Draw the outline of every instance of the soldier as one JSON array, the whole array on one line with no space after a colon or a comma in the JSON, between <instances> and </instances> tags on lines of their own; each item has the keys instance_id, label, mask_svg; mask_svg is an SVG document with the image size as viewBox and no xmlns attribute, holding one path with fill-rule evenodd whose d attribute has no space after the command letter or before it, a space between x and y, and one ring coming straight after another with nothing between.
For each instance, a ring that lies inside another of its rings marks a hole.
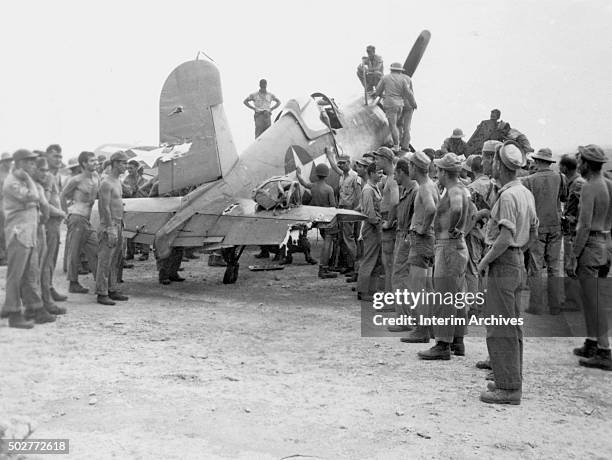
<instances>
[{"instance_id":1,"label":"soldier","mask_svg":"<svg viewBox=\"0 0 612 460\"><path fill-rule=\"evenodd\" d=\"M566 177L567 183L567 200L565 204L561 221L561 226L563 237L564 265L566 270L570 269L573 256L573 247L576 235L576 226L578 221L580 196L585 180L577 171L577 160L575 155L567 154L563 155L559 163L559 170ZM578 311L582 304L581 300L580 285L576 279L568 276L564 278L565 301L561 310Z\"/></svg>"},{"instance_id":2,"label":"soldier","mask_svg":"<svg viewBox=\"0 0 612 460\"><path fill-rule=\"evenodd\" d=\"M367 45L366 50L367 56L362 58L362 62L357 69L357 76L364 88L368 91L374 90L383 76L383 58L375 53L375 47L372 45Z\"/></svg>"},{"instance_id":3,"label":"soldier","mask_svg":"<svg viewBox=\"0 0 612 460\"><path fill-rule=\"evenodd\" d=\"M394 167L393 162L395 157L391 149L384 147L380 147L375 153L375 162L377 168L383 171L385 177L381 182L382 186L380 210L383 221L382 228L381 256L385 274L385 291L391 292L391 283L393 264L393 256L395 243L396 223L395 215L396 207L399 201L399 190L397 182L394 179Z\"/></svg>"},{"instance_id":4,"label":"soldier","mask_svg":"<svg viewBox=\"0 0 612 460\"><path fill-rule=\"evenodd\" d=\"M2 201L2 188L5 180L11 170L12 156L6 152L1 154L0 161L0 205ZM0 266L4 266L7 264L6 257L6 244L4 234L4 216L3 212L0 212Z\"/></svg>"},{"instance_id":5,"label":"soldier","mask_svg":"<svg viewBox=\"0 0 612 460\"><path fill-rule=\"evenodd\" d=\"M410 247L407 262L410 266L408 283L412 292L422 292L432 287L428 285L429 271L433 265L434 257L434 234L433 223L439 199L438 187L429 176L431 159L424 152L416 152L408 155L410 167L410 178L418 183L418 188L414 202L414 211L410 225ZM405 337L400 340L405 343L428 343L431 335L429 327L419 325ZM411 306L414 315L425 314L424 307L421 305Z\"/></svg>"},{"instance_id":6,"label":"soldier","mask_svg":"<svg viewBox=\"0 0 612 460\"><path fill-rule=\"evenodd\" d=\"M410 91L406 92L402 112L398 120L398 125L400 145L400 151L407 152L415 150L411 149L411 135L410 133L412 117L414 112L417 108L417 104L414 96L414 92L412 80L407 74L402 73L402 77L406 80Z\"/></svg>"},{"instance_id":7,"label":"soldier","mask_svg":"<svg viewBox=\"0 0 612 460\"><path fill-rule=\"evenodd\" d=\"M317 179L313 184L303 179L300 168L296 167L296 176L301 185L310 190L312 195L311 206L336 207L336 202L333 189L325 181L329 174L329 167L322 163L315 166L315 172ZM319 272L318 276L323 279L336 278L337 274L331 272L329 266L333 242L338 233L338 228L319 228L324 241L321 250Z\"/></svg>"},{"instance_id":8,"label":"soldier","mask_svg":"<svg viewBox=\"0 0 612 460\"><path fill-rule=\"evenodd\" d=\"M111 167L110 173L104 177L100 185L98 209L100 217L100 226L98 230L98 263L96 273L96 286L97 302L104 305L115 305L115 301L125 301L129 298L119 292L117 272L121 263L121 254L123 242L122 232L123 226L123 207L121 182L119 178L126 170L128 157L125 153L120 151L113 154L110 159Z\"/></svg>"},{"instance_id":9,"label":"soldier","mask_svg":"<svg viewBox=\"0 0 612 460\"><path fill-rule=\"evenodd\" d=\"M34 177L40 195L41 213L38 229L38 238L41 296L44 308L50 313L55 315L66 314L66 309L55 304L52 292L51 275L55 267L51 265L54 250L57 257L59 242L54 240L56 234L59 241L59 225L66 215L59 205L59 195L55 187L55 180L50 174L46 157L41 156L36 159L36 166ZM57 225L57 232L49 231L48 227ZM66 296L61 296L60 299L66 300ZM47 237L53 238L50 242Z\"/></svg>"},{"instance_id":10,"label":"soldier","mask_svg":"<svg viewBox=\"0 0 612 460\"><path fill-rule=\"evenodd\" d=\"M409 261L410 245L409 231L414 209L414 203L419 184L414 180L410 178L410 168L408 160L404 159L399 159L395 167L394 177L396 182L401 188L401 193L396 213L397 217L397 228L393 259L392 280L391 282L394 293L398 290L410 289L409 280L410 265ZM410 315L409 307L398 303L395 306L397 316ZM401 325L388 326L389 332L401 332L411 330L411 326Z\"/></svg>"},{"instance_id":11,"label":"soldier","mask_svg":"<svg viewBox=\"0 0 612 460\"><path fill-rule=\"evenodd\" d=\"M535 162L537 170L534 174L522 178L524 186L533 193L540 226L538 230L538 242L529 249L532 259L528 275L528 281L531 292L528 313L539 315L542 307L546 308L547 304L551 315L560 315L560 304L563 293L563 285L561 267L561 202L566 202L566 195L564 179L561 173L550 170L550 165L556 161L552 159L552 151L547 148L543 148L531 156ZM547 269L548 278L544 282L543 267ZM548 295L548 303L545 295L546 291Z\"/></svg>"},{"instance_id":12,"label":"soldier","mask_svg":"<svg viewBox=\"0 0 612 460\"><path fill-rule=\"evenodd\" d=\"M272 111L276 109L280 104L280 100L273 94L267 91L267 82L264 78L259 81L260 90L251 94L242 102L245 106L254 111L255 129L255 138L258 138L265 130L271 126L271 117ZM252 101L252 105L248 103ZM274 102L273 106L270 104Z\"/></svg>"},{"instance_id":13,"label":"soldier","mask_svg":"<svg viewBox=\"0 0 612 460\"><path fill-rule=\"evenodd\" d=\"M490 219L487 225L486 243L491 247L478 265L478 269L481 274L488 270L487 287L485 302L485 314L496 318L500 316L509 321L516 319L506 325L502 323L487 326L487 343L494 380L480 396L482 402L502 404L520 404L522 391L523 335L522 328L518 319L520 314L517 300L524 275L523 251L537 240L538 222L533 194L516 178L516 171L525 164L524 154L516 143L506 142L494 156L493 165L493 176L501 185L499 196L492 209Z\"/></svg>"},{"instance_id":14,"label":"soldier","mask_svg":"<svg viewBox=\"0 0 612 460\"><path fill-rule=\"evenodd\" d=\"M529 141L525 135L521 132L516 129L511 127L509 123L504 121L499 121L497 127L495 135L497 140L503 141L510 140L515 142L520 148L523 153L526 154L533 152L534 150L531 146Z\"/></svg>"},{"instance_id":15,"label":"soldier","mask_svg":"<svg viewBox=\"0 0 612 460\"><path fill-rule=\"evenodd\" d=\"M393 149L398 152L400 151L400 143L398 127L398 120L402 113L404 105L404 100L409 100L414 98L408 82L404 77L402 64L398 63L393 63L390 67L390 73L384 76L380 81L376 89L375 96L380 97L384 94L383 109L387 118L393 142Z\"/></svg>"},{"instance_id":16,"label":"soldier","mask_svg":"<svg viewBox=\"0 0 612 460\"><path fill-rule=\"evenodd\" d=\"M142 175L142 166L135 160L129 160L127 168L128 174L123 181L123 198L132 198L149 196L145 192L144 187L147 183L147 181ZM132 238L127 240L127 252L125 260L133 260L137 247ZM146 261L149 257L149 245L139 244L141 255L138 260L141 261Z\"/></svg>"},{"instance_id":17,"label":"soldier","mask_svg":"<svg viewBox=\"0 0 612 460\"><path fill-rule=\"evenodd\" d=\"M464 289L465 273L468 260L468 252L464 237L466 225L469 220L469 193L459 180L462 163L459 157L452 152L446 154L443 158L434 160L439 172L438 176L440 183L446 190L438 203L434 223L434 228L436 241L435 246L434 286L435 290L445 296L450 293L454 296ZM420 358L426 360L450 360L451 346L455 355L465 356L464 336L466 331L466 326L449 324L444 326L436 324L432 327L436 344L428 350L417 352ZM466 306L444 303L434 305L433 313L436 317L450 320L454 317L463 319L467 321L467 310Z\"/></svg>"},{"instance_id":18,"label":"soldier","mask_svg":"<svg viewBox=\"0 0 612 460\"><path fill-rule=\"evenodd\" d=\"M605 278L610 268L607 251L610 240L610 230L612 226L612 181L603 177L601 168L606 161L604 152L599 146L592 144L579 148L578 168L581 174L586 180L582 188L579 206L580 210L577 224L573 255L568 275L578 277L582 291L587 337L582 347L574 349L574 354L581 357L579 364L586 367L598 368L612 372L612 357L608 335L609 329L606 310L599 300L598 278Z\"/></svg>"},{"instance_id":19,"label":"soldier","mask_svg":"<svg viewBox=\"0 0 612 460\"><path fill-rule=\"evenodd\" d=\"M367 217L362 226L363 254L359 267L357 293L358 291L358 300L370 301L374 299L370 291L370 283L372 274L381 255L382 224L383 220L381 215L380 206L382 198L381 194L378 188L380 177L376 164L372 163L367 166L367 182L362 191L361 204L361 213Z\"/></svg>"},{"instance_id":20,"label":"soldier","mask_svg":"<svg viewBox=\"0 0 612 460\"><path fill-rule=\"evenodd\" d=\"M328 154L328 159L332 168L339 176L339 183L338 198L339 208L354 210L358 208L361 195L361 190L360 179L358 175L350 166L350 157L345 155L339 156L336 164ZM355 238L355 222L345 222L340 224L340 240L345 251L346 257L346 268L343 272L350 275L354 274L354 266L357 254L357 250Z\"/></svg>"},{"instance_id":21,"label":"soldier","mask_svg":"<svg viewBox=\"0 0 612 460\"><path fill-rule=\"evenodd\" d=\"M28 150L22 149L15 152L13 156L14 167L5 180L3 186L3 209L5 217L5 235L7 247L7 271L5 303L0 314L1 318L9 318L9 327L28 329L33 328L33 322L25 319L20 309L23 303L27 315L33 317L35 323L39 324L55 321L55 317L44 310L40 295L40 277L38 261L37 232L40 195L32 177L35 171L35 160L37 156Z\"/></svg>"},{"instance_id":22,"label":"soldier","mask_svg":"<svg viewBox=\"0 0 612 460\"><path fill-rule=\"evenodd\" d=\"M466 155L466 143L463 139L464 135L463 131L459 128L455 128L452 133L451 137L445 139L441 147L441 150L443 153L447 153L451 152L457 155Z\"/></svg>"},{"instance_id":23,"label":"soldier","mask_svg":"<svg viewBox=\"0 0 612 460\"><path fill-rule=\"evenodd\" d=\"M93 272L95 279L97 263L97 247L96 234L90 223L91 212L94 202L98 198L99 178L96 171L97 163L94 153L85 151L80 153L78 160L82 172L70 178L62 191L60 197L62 208L68 215L66 244L68 252L68 276L70 293L87 293L88 289L79 284L78 276L81 263L81 253L84 252L87 259L89 267Z\"/></svg>"},{"instance_id":24,"label":"soldier","mask_svg":"<svg viewBox=\"0 0 612 460\"><path fill-rule=\"evenodd\" d=\"M46 156L48 171L45 184L46 198L52 208L50 214L49 218L45 224L46 245L47 249L41 262L41 281L42 285L43 303L45 300L46 291L48 291L53 301L59 302L67 300L67 296L59 293L53 286L53 273L55 270L59 253L61 225L66 216L65 212L61 208L60 194L61 190L61 178L59 171L62 166L62 158L61 147L56 144L52 144L46 150Z\"/></svg>"}]
</instances>

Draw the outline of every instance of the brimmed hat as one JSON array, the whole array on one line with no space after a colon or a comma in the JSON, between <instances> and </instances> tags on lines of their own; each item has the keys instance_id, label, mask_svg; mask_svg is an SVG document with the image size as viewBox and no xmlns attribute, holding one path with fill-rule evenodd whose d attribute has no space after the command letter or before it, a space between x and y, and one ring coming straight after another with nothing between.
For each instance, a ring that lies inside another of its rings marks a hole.
<instances>
[{"instance_id":1,"label":"brimmed hat","mask_svg":"<svg viewBox=\"0 0 612 460\"><path fill-rule=\"evenodd\" d=\"M522 151L515 143L510 141L503 144L500 150L500 158L502 162L508 169L515 170L521 169L526 163L526 159Z\"/></svg>"},{"instance_id":2,"label":"brimmed hat","mask_svg":"<svg viewBox=\"0 0 612 460\"><path fill-rule=\"evenodd\" d=\"M363 154L363 158L369 158L373 160L374 160L375 156L375 153L372 151L371 151Z\"/></svg>"},{"instance_id":3,"label":"brimmed hat","mask_svg":"<svg viewBox=\"0 0 612 460\"><path fill-rule=\"evenodd\" d=\"M329 175L329 168L326 164L322 163L315 166L315 175L322 177L328 177Z\"/></svg>"},{"instance_id":4,"label":"brimmed hat","mask_svg":"<svg viewBox=\"0 0 612 460\"><path fill-rule=\"evenodd\" d=\"M451 138L460 138L464 137L464 134L462 130L463 129L457 128L453 130L453 134L452 132Z\"/></svg>"},{"instance_id":5,"label":"brimmed hat","mask_svg":"<svg viewBox=\"0 0 612 460\"><path fill-rule=\"evenodd\" d=\"M435 159L434 163L438 168L446 170L451 171L459 172L462 167L462 162L460 158L454 153L451 152L446 154L440 159Z\"/></svg>"},{"instance_id":6,"label":"brimmed hat","mask_svg":"<svg viewBox=\"0 0 612 460\"><path fill-rule=\"evenodd\" d=\"M422 169L428 169L431 163L431 159L427 155L421 151L411 152L407 156L408 161L414 164L418 167Z\"/></svg>"},{"instance_id":7,"label":"brimmed hat","mask_svg":"<svg viewBox=\"0 0 612 460\"><path fill-rule=\"evenodd\" d=\"M390 148L384 146L379 148L374 152L373 152L375 156L378 156L386 159L392 162L395 157L395 156L393 152Z\"/></svg>"},{"instance_id":8,"label":"brimmed hat","mask_svg":"<svg viewBox=\"0 0 612 460\"><path fill-rule=\"evenodd\" d=\"M466 160L462 162L462 169L469 172L472 172L472 164L474 156L475 155L470 155Z\"/></svg>"},{"instance_id":9,"label":"brimmed hat","mask_svg":"<svg viewBox=\"0 0 612 460\"><path fill-rule=\"evenodd\" d=\"M552 159L552 153L551 149L547 148L540 148L537 153L529 155L533 159L537 159L551 163L555 163L557 161Z\"/></svg>"},{"instance_id":10,"label":"brimmed hat","mask_svg":"<svg viewBox=\"0 0 612 460\"><path fill-rule=\"evenodd\" d=\"M590 144L586 146L578 146L578 152L583 159L599 163L605 163L607 160L604 152L602 148L594 144Z\"/></svg>"},{"instance_id":11,"label":"brimmed hat","mask_svg":"<svg viewBox=\"0 0 612 460\"><path fill-rule=\"evenodd\" d=\"M502 145L502 142L495 140L488 140L486 141L485 141L482 148L482 152L489 152L494 153L496 152L498 147Z\"/></svg>"},{"instance_id":12,"label":"brimmed hat","mask_svg":"<svg viewBox=\"0 0 612 460\"><path fill-rule=\"evenodd\" d=\"M342 155L338 157L337 162L338 163L350 163L350 156L346 155Z\"/></svg>"},{"instance_id":13,"label":"brimmed hat","mask_svg":"<svg viewBox=\"0 0 612 460\"><path fill-rule=\"evenodd\" d=\"M395 62L390 65L390 70L393 71L404 71L404 69L400 62Z\"/></svg>"},{"instance_id":14,"label":"brimmed hat","mask_svg":"<svg viewBox=\"0 0 612 460\"><path fill-rule=\"evenodd\" d=\"M3 162L12 161L13 158L11 154L7 152L5 152L1 154L0 158L0 162Z\"/></svg>"},{"instance_id":15,"label":"brimmed hat","mask_svg":"<svg viewBox=\"0 0 612 460\"><path fill-rule=\"evenodd\" d=\"M25 149L20 149L13 153L12 159L16 162L17 161L28 159L34 159L38 157L38 154L37 154Z\"/></svg>"},{"instance_id":16,"label":"brimmed hat","mask_svg":"<svg viewBox=\"0 0 612 460\"><path fill-rule=\"evenodd\" d=\"M110 162L112 163L114 161L128 161L129 158L128 157L125 152L121 151L119 151L114 153L113 153L110 158Z\"/></svg>"},{"instance_id":17,"label":"brimmed hat","mask_svg":"<svg viewBox=\"0 0 612 460\"><path fill-rule=\"evenodd\" d=\"M372 162L367 158L363 158L361 159L357 159L355 163L361 166L365 167L369 166Z\"/></svg>"}]
</instances>

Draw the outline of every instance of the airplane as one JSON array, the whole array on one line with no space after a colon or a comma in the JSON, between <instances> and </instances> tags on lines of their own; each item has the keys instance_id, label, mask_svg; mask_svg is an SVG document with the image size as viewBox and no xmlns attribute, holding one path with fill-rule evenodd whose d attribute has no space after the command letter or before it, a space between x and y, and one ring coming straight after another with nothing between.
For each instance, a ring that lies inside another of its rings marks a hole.
<instances>
[{"instance_id":1,"label":"airplane","mask_svg":"<svg viewBox=\"0 0 612 460\"><path fill-rule=\"evenodd\" d=\"M207 251L220 250L227 265L223 280L226 285L237 281L240 257L246 245L282 245L295 224L332 225L339 221L358 221L365 217L361 214L351 210L300 205L283 209L260 210L251 196L253 189L272 176L283 176L292 181L296 180L296 167L301 167L304 177L313 176L314 165L327 161L327 152L342 153L355 159L385 144L390 134L387 121L382 108L368 96L343 104L317 91L306 98L289 100L275 119L274 123L238 156L224 111L220 74L213 62L197 58L176 67L166 79L160 95L160 145L181 146L180 153L162 156L158 162L159 198L136 198L124 200L125 236L139 243L154 245L160 258L168 257L172 247L203 247ZM408 76L413 75L430 40L430 32L426 30L420 33L403 65ZM160 196L181 193L182 189L198 186L183 196Z\"/></svg>"}]
</instances>

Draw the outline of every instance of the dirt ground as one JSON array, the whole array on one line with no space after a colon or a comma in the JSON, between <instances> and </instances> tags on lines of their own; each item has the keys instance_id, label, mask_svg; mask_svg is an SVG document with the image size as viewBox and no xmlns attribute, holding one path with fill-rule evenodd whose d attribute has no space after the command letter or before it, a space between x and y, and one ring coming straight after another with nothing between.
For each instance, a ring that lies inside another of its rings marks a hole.
<instances>
[{"instance_id":1,"label":"dirt ground","mask_svg":"<svg viewBox=\"0 0 612 460\"><path fill-rule=\"evenodd\" d=\"M485 387L485 371L476 369L473 364L487 355L482 331L475 331L467 340L467 357L454 357L450 362L422 362L415 354L427 345L407 345L392 337L361 338L360 305L345 279L318 280L316 267L304 265L301 254L283 271L249 272L257 248L250 248L242 258L239 280L234 286L222 285L223 268L207 267L205 258L184 264L187 281L164 287L157 283L154 261L136 262L136 269L124 271L124 291L131 299L112 308L95 304L93 295L72 295L64 304L70 311L55 322L26 331L7 328L6 319L0 325L0 421L17 433L27 420L35 425L34 438L69 438L71 458L87 459L302 458L611 458L612 373L582 368L570 351L583 340L576 338L527 338L525 345L523 403L519 406L498 406L479 403L478 396ZM57 272L57 288L67 291L63 274ZM6 269L0 269L2 296ZM82 282L93 291L91 275Z\"/></svg>"}]
</instances>

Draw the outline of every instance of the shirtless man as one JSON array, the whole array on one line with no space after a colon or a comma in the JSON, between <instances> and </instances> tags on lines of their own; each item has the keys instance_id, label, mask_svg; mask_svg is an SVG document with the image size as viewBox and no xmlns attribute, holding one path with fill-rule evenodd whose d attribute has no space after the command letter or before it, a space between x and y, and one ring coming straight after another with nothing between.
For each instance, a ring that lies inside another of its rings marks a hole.
<instances>
[{"instance_id":1,"label":"shirtless man","mask_svg":"<svg viewBox=\"0 0 612 460\"><path fill-rule=\"evenodd\" d=\"M598 300L598 278L605 278L609 269L607 247L610 243L610 230L612 226L612 182L603 177L601 170L606 160L605 154L599 146L591 144L584 147L579 147L578 169L586 181L583 186L580 199L579 214L574 247L574 257L568 269L568 275L578 277L582 290L587 337L582 347L574 349L574 354L581 357L579 365L612 371L612 359L608 334L609 330L606 311Z\"/></svg>"},{"instance_id":2,"label":"shirtless man","mask_svg":"<svg viewBox=\"0 0 612 460\"><path fill-rule=\"evenodd\" d=\"M454 153L447 153L443 158L434 160L438 170L438 180L445 190L438 204L434 222L434 228L436 240L435 247L434 289L445 297L449 291L454 295L463 289L468 259L468 252L464 237L469 211L469 197L466 187L461 184L459 180L462 164L460 158ZM465 334L465 326L452 325L435 325L433 329L436 345L428 350L417 353L419 357L426 360L450 360L451 348L455 355L465 356L465 347L463 343L463 338ZM467 320L467 306L442 304L433 306L433 314L439 318L463 318Z\"/></svg>"},{"instance_id":3,"label":"shirtless man","mask_svg":"<svg viewBox=\"0 0 612 460\"><path fill-rule=\"evenodd\" d=\"M122 185L119 177L126 171L128 158L124 152L114 152L110 159L111 170L109 174L105 176L100 185L98 209L100 217L100 226L98 230L98 261L96 279L96 286L97 302L104 305L115 305L115 301L127 301L128 297L119 293L117 272L121 263L123 216Z\"/></svg>"},{"instance_id":4,"label":"shirtless man","mask_svg":"<svg viewBox=\"0 0 612 460\"><path fill-rule=\"evenodd\" d=\"M408 261L410 265L409 274L409 288L414 292L420 292L427 289L428 270L432 267L434 259L434 236L433 223L439 199L438 189L428 174L431 160L425 153L418 151L407 156L410 166L410 178L418 183L418 190L415 197L413 217L410 226L410 247ZM400 339L403 343L428 343L431 335L428 327L418 326L405 337ZM412 310L414 315L424 314L423 306L417 305Z\"/></svg>"},{"instance_id":5,"label":"shirtless man","mask_svg":"<svg viewBox=\"0 0 612 460\"><path fill-rule=\"evenodd\" d=\"M66 244L68 252L68 276L70 293L87 293L88 289L79 284L78 274L81 263L81 253L84 252L94 276L97 265L97 243L95 231L90 222L92 207L98 196L99 178L96 171L97 161L94 153L85 151L80 153L78 160L82 172L70 178L62 190L60 198L62 209L68 214Z\"/></svg>"}]
</instances>

